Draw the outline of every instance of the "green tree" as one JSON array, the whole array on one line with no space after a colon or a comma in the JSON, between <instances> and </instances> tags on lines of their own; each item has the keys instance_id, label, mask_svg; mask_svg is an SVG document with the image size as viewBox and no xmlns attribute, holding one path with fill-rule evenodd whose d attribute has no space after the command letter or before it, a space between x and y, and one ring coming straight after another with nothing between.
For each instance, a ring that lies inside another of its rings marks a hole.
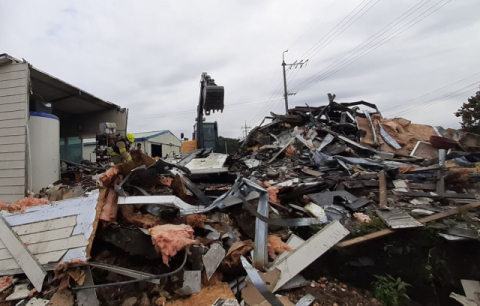
<instances>
[{"instance_id":1,"label":"green tree","mask_svg":"<svg viewBox=\"0 0 480 306\"><path fill-rule=\"evenodd\" d=\"M217 152L226 154L226 150L225 145L227 146L228 154L235 154L237 151L239 147L239 141L238 139L228 138L220 136L218 138Z\"/></svg>"},{"instance_id":2,"label":"green tree","mask_svg":"<svg viewBox=\"0 0 480 306\"><path fill-rule=\"evenodd\" d=\"M458 111L454 113L456 117L461 117L462 121L460 123L463 131L475 133L480 135L480 91L477 91L475 96L468 99L468 102L464 103Z\"/></svg>"}]
</instances>

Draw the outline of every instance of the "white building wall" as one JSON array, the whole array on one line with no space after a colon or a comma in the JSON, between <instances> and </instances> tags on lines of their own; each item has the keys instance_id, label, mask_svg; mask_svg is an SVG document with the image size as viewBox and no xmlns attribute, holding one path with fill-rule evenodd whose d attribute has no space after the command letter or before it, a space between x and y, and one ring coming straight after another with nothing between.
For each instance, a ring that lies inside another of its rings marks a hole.
<instances>
[{"instance_id":1,"label":"white building wall","mask_svg":"<svg viewBox=\"0 0 480 306\"><path fill-rule=\"evenodd\" d=\"M148 152L147 154L151 156L151 148L150 144L155 144L162 145L162 158L166 157L167 153L169 156L176 155L180 154L181 150L181 142L175 135L170 132L167 132L167 133L148 139ZM142 146L144 146L143 143Z\"/></svg>"},{"instance_id":2,"label":"white building wall","mask_svg":"<svg viewBox=\"0 0 480 306\"><path fill-rule=\"evenodd\" d=\"M27 147L26 134L26 126L28 115L28 88L29 72L27 63L8 63L0 66L0 199L9 202L16 201L24 197L26 189L26 171L27 167L26 158Z\"/></svg>"}]
</instances>

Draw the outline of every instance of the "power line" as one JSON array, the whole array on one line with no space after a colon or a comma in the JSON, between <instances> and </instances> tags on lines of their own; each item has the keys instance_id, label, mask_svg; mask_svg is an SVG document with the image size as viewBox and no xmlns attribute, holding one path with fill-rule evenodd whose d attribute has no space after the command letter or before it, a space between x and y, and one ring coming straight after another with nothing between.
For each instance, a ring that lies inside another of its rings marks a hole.
<instances>
[{"instance_id":1,"label":"power line","mask_svg":"<svg viewBox=\"0 0 480 306\"><path fill-rule=\"evenodd\" d=\"M461 82L467 79L477 75L480 74L480 72L476 72L478 73L473 74L462 79L453 83L446 85L440 88L434 90L421 96L414 98L402 103L398 104L386 109L382 110L382 112L388 112L388 111L396 108L399 106L403 106L413 101L421 98L451 86Z\"/></svg>"},{"instance_id":2,"label":"power line","mask_svg":"<svg viewBox=\"0 0 480 306\"><path fill-rule=\"evenodd\" d=\"M326 34L309 49L299 58L303 58L312 48L314 53L316 49L315 47L326 37L333 31L335 32L331 35L335 35L337 31L335 29L340 25L339 29L340 29L359 13L374 0L371 0L363 7L351 17L348 19L344 25L341 25L343 21L353 14L357 8L368 0L364 0L358 5L346 16ZM271 106L274 101L270 101L272 102L266 104L255 116L250 122L253 123L257 120L259 120L258 116L264 113ZM362 16L370 9L381 0L378 0L360 16L351 23L347 28L355 22ZM345 28L344 30L334 37L331 41L327 43L327 45L330 43L346 30ZM281 84L277 85L277 89L272 96L272 97L279 88ZM295 44L301 37L293 43ZM305 33L301 35L302 37ZM330 38L328 36L327 40ZM296 72L295 77L296 75L298 72Z\"/></svg>"},{"instance_id":3,"label":"power line","mask_svg":"<svg viewBox=\"0 0 480 306\"><path fill-rule=\"evenodd\" d=\"M374 7L380 0L376 0L378 1L376 2L366 10L351 23L339 33L331 40L320 48L320 45L318 50L318 48L317 47L317 51L309 56L309 58L312 58L322 50L326 47L332 42L345 31L359 19ZM353 16L352 17L352 18L359 13L361 12L359 11Z\"/></svg>"},{"instance_id":4,"label":"power line","mask_svg":"<svg viewBox=\"0 0 480 306\"><path fill-rule=\"evenodd\" d=\"M194 113L198 110L192 109L188 110L185 110L173 112L144 115L133 116L130 118L140 118L159 117L163 117L180 115ZM254 101L247 102L232 104L226 104L224 108L229 108L242 106L255 104L264 103L265 101L269 101L272 99L264 99L266 100Z\"/></svg>"},{"instance_id":5,"label":"power line","mask_svg":"<svg viewBox=\"0 0 480 306\"><path fill-rule=\"evenodd\" d=\"M339 69L335 67L329 70L331 71L325 73L314 80L311 81L308 85L304 85L304 87L300 89L297 89L297 92L300 92L325 79L343 69L359 59L373 51L382 46L407 30L435 12L440 9L452 0L449 0L445 3L439 7L435 9L428 14L422 17L421 19L410 25L409 24L410 23L429 11L434 7L443 1L442 0L428 9L412 20L394 32L390 34L378 43L373 46L372 48L361 54L352 58L349 62L342 66L338 64ZM391 36L407 25L409 25L408 27L404 29L400 32L392 37Z\"/></svg>"},{"instance_id":6,"label":"power line","mask_svg":"<svg viewBox=\"0 0 480 306\"><path fill-rule=\"evenodd\" d=\"M338 23L326 34L319 40L309 49L301 56L298 58L305 58L305 56L321 42L322 42L323 39L333 31L347 18L359 7L365 2L368 0L364 0L359 4L351 11ZM370 0L369 4L370 2L373 0Z\"/></svg>"},{"instance_id":7,"label":"power line","mask_svg":"<svg viewBox=\"0 0 480 306\"><path fill-rule=\"evenodd\" d=\"M306 29L301 36L291 44L288 48L289 49L290 49L306 34L319 20L323 18L323 17L338 0L334 0L336 1L332 2L330 6L321 14L319 18Z\"/></svg>"},{"instance_id":8,"label":"power line","mask_svg":"<svg viewBox=\"0 0 480 306\"><path fill-rule=\"evenodd\" d=\"M440 102L446 99L454 97L472 90L477 87L478 83L480 83L480 80L475 82L458 89L452 91L434 98L427 101L421 103L415 107L400 111L388 116L391 117L398 116L406 114L423 108ZM467 90L459 93L458 92L463 90L465 89L468 88Z\"/></svg>"},{"instance_id":9,"label":"power line","mask_svg":"<svg viewBox=\"0 0 480 306\"><path fill-rule=\"evenodd\" d=\"M371 44L375 42L375 40L379 38L388 31L410 16L423 6L429 2L430 0L425 1L423 0L418 3L405 12L394 20L388 24L364 41L348 52L326 67L318 72L313 76L307 79L301 83L296 87L300 88L311 82L329 68L333 66L333 68L338 67L346 60L340 61L343 59L350 55L350 56L355 54L361 51ZM423 4L419 7L416 7L420 4ZM413 8L414 12L410 12ZM407 14L404 18L403 16ZM403 18L400 20L398 19ZM339 63L337 62L342 61Z\"/></svg>"}]
</instances>

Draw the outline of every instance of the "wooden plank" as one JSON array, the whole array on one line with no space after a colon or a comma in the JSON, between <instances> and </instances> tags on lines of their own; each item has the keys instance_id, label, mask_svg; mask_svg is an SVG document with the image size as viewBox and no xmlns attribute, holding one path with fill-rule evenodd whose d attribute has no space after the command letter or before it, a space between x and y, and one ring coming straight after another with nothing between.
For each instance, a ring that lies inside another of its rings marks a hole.
<instances>
[{"instance_id":1,"label":"wooden plank","mask_svg":"<svg viewBox=\"0 0 480 306\"><path fill-rule=\"evenodd\" d=\"M2 246L5 248L1 249L0 250L0 260L7 259L9 259L13 257L6 247L5 245Z\"/></svg>"},{"instance_id":2,"label":"wooden plank","mask_svg":"<svg viewBox=\"0 0 480 306\"><path fill-rule=\"evenodd\" d=\"M0 129L0 137L5 136L21 136L17 138L21 138L25 139L26 132L26 128L24 127L14 127L10 128L4 128ZM13 143L7 143L10 144L19 144L19 141L17 141ZM25 144L25 142L22 143Z\"/></svg>"},{"instance_id":3,"label":"wooden plank","mask_svg":"<svg viewBox=\"0 0 480 306\"><path fill-rule=\"evenodd\" d=\"M7 104L0 104L0 112L4 112L21 111L26 111L25 108L25 103L11 103Z\"/></svg>"},{"instance_id":4,"label":"wooden plank","mask_svg":"<svg viewBox=\"0 0 480 306\"><path fill-rule=\"evenodd\" d=\"M27 85L27 80L24 76L24 78L19 78L6 80L0 81L0 91L4 89L11 88L19 87L22 86L22 87Z\"/></svg>"},{"instance_id":5,"label":"wooden plank","mask_svg":"<svg viewBox=\"0 0 480 306\"><path fill-rule=\"evenodd\" d=\"M26 107L26 101L27 101L25 92L24 94L23 92L22 94L6 96L4 97L0 97L0 105L11 104L19 104L23 106L24 107Z\"/></svg>"},{"instance_id":6,"label":"wooden plank","mask_svg":"<svg viewBox=\"0 0 480 306\"><path fill-rule=\"evenodd\" d=\"M303 270L314 261L347 235L350 233L340 222L336 221L329 224L295 249L282 259L274 266L269 269L270 270L277 269L281 271L280 278L275 285L273 292L277 291L280 288L292 278Z\"/></svg>"},{"instance_id":7,"label":"wooden plank","mask_svg":"<svg viewBox=\"0 0 480 306\"><path fill-rule=\"evenodd\" d=\"M21 144L8 144L0 146L0 151L1 153L16 152L25 152L26 146L25 142ZM23 129L22 127L21 129Z\"/></svg>"},{"instance_id":8,"label":"wooden plank","mask_svg":"<svg viewBox=\"0 0 480 306\"><path fill-rule=\"evenodd\" d=\"M6 170L15 169L25 169L25 160L20 160L22 161L0 161L0 170L1 170L8 169Z\"/></svg>"},{"instance_id":9,"label":"wooden plank","mask_svg":"<svg viewBox=\"0 0 480 306\"><path fill-rule=\"evenodd\" d=\"M0 178L0 186L14 186L23 185L25 182L25 178L23 177L19 177L15 178Z\"/></svg>"},{"instance_id":10,"label":"wooden plank","mask_svg":"<svg viewBox=\"0 0 480 306\"><path fill-rule=\"evenodd\" d=\"M64 256L67 251L68 250L59 250L61 251L57 251L53 252L34 255L37 259L40 264L44 265L53 262L57 262ZM0 260L0 275L8 275L9 273L5 271L7 271L16 269L20 269L20 267L17 263L13 258L8 259ZM11 273L14 274L18 274L18 272L16 273Z\"/></svg>"},{"instance_id":11,"label":"wooden plank","mask_svg":"<svg viewBox=\"0 0 480 306\"><path fill-rule=\"evenodd\" d=\"M1 128L20 127L25 126L25 119L11 119L7 120L1 120L0 123L0 128Z\"/></svg>"},{"instance_id":12,"label":"wooden plank","mask_svg":"<svg viewBox=\"0 0 480 306\"><path fill-rule=\"evenodd\" d=\"M10 96L14 95L25 94L27 89L27 86L22 86L18 87L1 89L0 90L0 97Z\"/></svg>"},{"instance_id":13,"label":"wooden plank","mask_svg":"<svg viewBox=\"0 0 480 306\"><path fill-rule=\"evenodd\" d=\"M89 243L86 240L84 235L78 235L70 237L71 232L73 231L73 227L57 230L54 231L62 231L64 236L56 238L51 236L45 237L48 232L37 233L24 236L19 239L25 244L32 254L36 255L46 253L84 246ZM0 260L7 259L12 257L10 253L6 247L2 249L0 245ZM26 239L32 240L31 244L27 243ZM45 240L41 239L37 241L43 235L45 238ZM25 239L23 238L29 236ZM64 235L66 233L68 235Z\"/></svg>"},{"instance_id":14,"label":"wooden plank","mask_svg":"<svg viewBox=\"0 0 480 306\"><path fill-rule=\"evenodd\" d=\"M0 115L0 120L5 120L20 119L24 119L26 114L25 110L18 110L14 111L9 111L1 112ZM8 104L11 105L16 105L14 104Z\"/></svg>"},{"instance_id":15,"label":"wooden plank","mask_svg":"<svg viewBox=\"0 0 480 306\"><path fill-rule=\"evenodd\" d=\"M11 80L25 78L27 77L27 73L26 70L22 70L18 71L4 72L0 73L0 81Z\"/></svg>"},{"instance_id":16,"label":"wooden plank","mask_svg":"<svg viewBox=\"0 0 480 306\"><path fill-rule=\"evenodd\" d=\"M16 233L21 236L28 234L40 232L44 232L63 228L75 226L77 223L77 216L69 216L67 217L54 219L33 223L22 225L14 226L13 228Z\"/></svg>"},{"instance_id":17,"label":"wooden plank","mask_svg":"<svg viewBox=\"0 0 480 306\"><path fill-rule=\"evenodd\" d=\"M18 71L25 71L27 68L27 63L16 63L12 64L4 65L0 66L0 73L4 73Z\"/></svg>"},{"instance_id":18,"label":"wooden plank","mask_svg":"<svg viewBox=\"0 0 480 306\"><path fill-rule=\"evenodd\" d=\"M38 292L42 292L43 281L47 273L36 259L24 245L19 239L17 235L11 228L2 216L0 216L0 237L3 242L14 258L17 263L22 269L27 276L30 281L34 286Z\"/></svg>"},{"instance_id":19,"label":"wooden plank","mask_svg":"<svg viewBox=\"0 0 480 306\"><path fill-rule=\"evenodd\" d=\"M425 190L436 190L436 184L432 183L410 183L409 181L408 185L410 189Z\"/></svg>"},{"instance_id":20,"label":"wooden plank","mask_svg":"<svg viewBox=\"0 0 480 306\"><path fill-rule=\"evenodd\" d=\"M386 180L385 171L383 170L378 173L379 185L379 203L380 207L386 207L388 203L387 198L387 184Z\"/></svg>"},{"instance_id":21,"label":"wooden plank","mask_svg":"<svg viewBox=\"0 0 480 306\"><path fill-rule=\"evenodd\" d=\"M417 220L421 223L426 223L448 217L470 209L474 209L480 207L480 202L473 202L451 210L431 215ZM389 229L385 229L380 231L368 234L363 236L340 242L335 245L338 247L345 247L357 244L363 242L379 238L397 232Z\"/></svg>"},{"instance_id":22,"label":"wooden plank","mask_svg":"<svg viewBox=\"0 0 480 306\"><path fill-rule=\"evenodd\" d=\"M33 233L20 236L20 238L24 243L33 244L43 242L51 241L59 239L68 238L72 234L74 227L72 226L73 227L68 227L49 231Z\"/></svg>"},{"instance_id":23,"label":"wooden plank","mask_svg":"<svg viewBox=\"0 0 480 306\"><path fill-rule=\"evenodd\" d=\"M72 236L68 238L51 241L43 242L29 245L28 248L32 253L37 254L46 253L54 251L64 250L72 248L82 247L88 245L88 241L83 234L79 234L81 235ZM7 245L5 241L3 242Z\"/></svg>"},{"instance_id":24,"label":"wooden plank","mask_svg":"<svg viewBox=\"0 0 480 306\"><path fill-rule=\"evenodd\" d=\"M14 195L19 194L23 194L25 190L25 186L21 185L17 186L0 186L0 197L2 197L2 195L7 195L11 194ZM24 169L19 169L17 170L4 170L0 171L0 175L1 175L6 171L18 171L22 172L20 174L24 173Z\"/></svg>"},{"instance_id":25,"label":"wooden plank","mask_svg":"<svg viewBox=\"0 0 480 306\"><path fill-rule=\"evenodd\" d=\"M0 134L0 145L9 144L15 144L24 143L26 142L26 138L25 135L15 136L1 136ZM1 128L0 131L2 130Z\"/></svg>"},{"instance_id":26,"label":"wooden plank","mask_svg":"<svg viewBox=\"0 0 480 306\"><path fill-rule=\"evenodd\" d=\"M25 151L20 151L18 152L8 152L0 153L0 160L5 161L15 161L24 160L25 158ZM0 185L1 187L1 182Z\"/></svg>"}]
</instances>

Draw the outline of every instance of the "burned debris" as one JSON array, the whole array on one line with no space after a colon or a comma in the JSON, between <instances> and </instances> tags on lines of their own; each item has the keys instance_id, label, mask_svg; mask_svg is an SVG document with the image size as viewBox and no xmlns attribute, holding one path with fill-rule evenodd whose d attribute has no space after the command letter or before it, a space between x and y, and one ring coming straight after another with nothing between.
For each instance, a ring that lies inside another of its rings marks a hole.
<instances>
[{"instance_id":1,"label":"burned debris","mask_svg":"<svg viewBox=\"0 0 480 306\"><path fill-rule=\"evenodd\" d=\"M294 107L284 115L271 113L271 122L255 127L244 140L238 153L231 156L215 153L208 149L196 149L168 159L154 159L135 149L130 150L131 160L106 169L101 165L65 164L83 174L83 178L50 186L37 197L13 204L1 203L0 236L0 301L12 305L22 301L26 305L207 305L352 305L382 305L370 292L344 284L338 278L312 274L319 260L327 260L332 252L346 251L360 245L366 249L384 237L433 230L434 237L448 243L460 241L478 241L480 227L478 194L479 170L478 135L413 123L401 118L384 118L376 105L364 101L344 103L335 101L335 95L328 94L328 105ZM452 293L452 299L471 304L479 282L458 279L457 288L466 288ZM359 255L348 262L353 268L371 267L375 260Z\"/></svg>"}]
</instances>

